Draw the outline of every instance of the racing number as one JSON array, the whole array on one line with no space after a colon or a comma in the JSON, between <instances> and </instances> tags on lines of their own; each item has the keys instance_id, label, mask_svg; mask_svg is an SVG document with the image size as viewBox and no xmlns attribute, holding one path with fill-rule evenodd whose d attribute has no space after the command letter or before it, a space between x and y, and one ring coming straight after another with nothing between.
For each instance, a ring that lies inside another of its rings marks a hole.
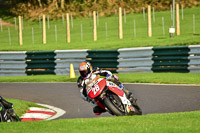
<instances>
[{"instance_id":1,"label":"racing number","mask_svg":"<svg viewBox=\"0 0 200 133\"><path fill-rule=\"evenodd\" d=\"M95 96L96 94L100 89L98 85L96 85L92 90L94 94Z\"/></svg>"}]
</instances>

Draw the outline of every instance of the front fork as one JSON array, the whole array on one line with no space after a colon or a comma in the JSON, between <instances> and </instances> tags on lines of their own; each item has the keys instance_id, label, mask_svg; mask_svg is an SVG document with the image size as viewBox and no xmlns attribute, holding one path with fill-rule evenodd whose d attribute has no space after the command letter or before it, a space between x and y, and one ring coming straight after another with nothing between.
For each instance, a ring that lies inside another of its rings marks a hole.
<instances>
[{"instance_id":1,"label":"front fork","mask_svg":"<svg viewBox=\"0 0 200 133\"><path fill-rule=\"evenodd\" d=\"M131 106L132 106L131 103L127 98L125 92L122 98L120 95L119 97L121 100L124 106L126 116L127 115L132 111L134 111Z\"/></svg>"},{"instance_id":2,"label":"front fork","mask_svg":"<svg viewBox=\"0 0 200 133\"><path fill-rule=\"evenodd\" d=\"M106 96L106 92L104 90L98 97L94 99L99 107L100 107L106 111L107 111L106 107L103 105L101 101L103 101L103 100Z\"/></svg>"},{"instance_id":3,"label":"front fork","mask_svg":"<svg viewBox=\"0 0 200 133\"><path fill-rule=\"evenodd\" d=\"M125 114L127 115L131 112L129 111L133 111L131 103L127 98L125 92L123 96L120 96L118 95L121 100L125 110ZM95 100L98 106L99 106L103 109L107 111L108 111L105 106L100 102L103 101L104 98L108 96L106 96L106 91L108 88L106 90L102 92L100 96L96 99Z\"/></svg>"}]
</instances>

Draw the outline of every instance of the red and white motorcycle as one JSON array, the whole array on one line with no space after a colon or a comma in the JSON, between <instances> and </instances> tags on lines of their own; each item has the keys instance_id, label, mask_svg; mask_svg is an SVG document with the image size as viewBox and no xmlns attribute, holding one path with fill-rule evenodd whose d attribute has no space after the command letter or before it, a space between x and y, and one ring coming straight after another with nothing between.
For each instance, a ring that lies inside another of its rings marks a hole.
<instances>
[{"instance_id":1,"label":"red and white motorcycle","mask_svg":"<svg viewBox=\"0 0 200 133\"><path fill-rule=\"evenodd\" d=\"M125 94L122 89L121 89L114 83L110 81L108 81L104 78L100 78L100 76L98 75L94 76L93 74L94 77L90 81L87 86L86 88L87 94L92 100L93 98L95 102L103 109L109 112L110 114L118 116L129 115L141 115L142 113L142 112L139 106L135 103L136 104L131 104L131 103L127 98Z\"/></svg>"}]
</instances>

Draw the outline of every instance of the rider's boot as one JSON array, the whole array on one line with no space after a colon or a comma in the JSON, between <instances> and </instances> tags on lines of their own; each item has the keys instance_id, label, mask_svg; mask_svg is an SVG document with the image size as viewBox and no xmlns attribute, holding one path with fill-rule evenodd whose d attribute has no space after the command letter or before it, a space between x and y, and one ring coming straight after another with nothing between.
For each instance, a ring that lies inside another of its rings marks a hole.
<instances>
[{"instance_id":1,"label":"rider's boot","mask_svg":"<svg viewBox=\"0 0 200 133\"><path fill-rule=\"evenodd\" d=\"M136 101L138 100L133 97L133 93L131 92L129 92L129 95L127 97L132 104L136 106L137 105Z\"/></svg>"},{"instance_id":2,"label":"rider's boot","mask_svg":"<svg viewBox=\"0 0 200 133\"><path fill-rule=\"evenodd\" d=\"M133 97L133 93L129 91L129 90L124 87L122 83L120 83L119 87L123 90L127 97L128 100L129 98L129 100L133 105L137 105L136 102L138 100Z\"/></svg>"},{"instance_id":3,"label":"rider's boot","mask_svg":"<svg viewBox=\"0 0 200 133\"><path fill-rule=\"evenodd\" d=\"M13 108L13 104L7 101L0 96L0 101L6 109Z\"/></svg>"},{"instance_id":4,"label":"rider's boot","mask_svg":"<svg viewBox=\"0 0 200 133\"><path fill-rule=\"evenodd\" d=\"M93 109L94 114L97 115L101 115L99 114L103 113L107 111L103 109L99 106L95 106Z\"/></svg>"}]
</instances>

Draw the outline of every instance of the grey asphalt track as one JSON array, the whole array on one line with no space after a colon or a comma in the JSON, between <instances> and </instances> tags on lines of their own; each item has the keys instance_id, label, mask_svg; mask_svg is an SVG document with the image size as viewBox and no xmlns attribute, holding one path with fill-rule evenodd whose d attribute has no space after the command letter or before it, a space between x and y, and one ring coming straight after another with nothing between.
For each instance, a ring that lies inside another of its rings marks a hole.
<instances>
[{"instance_id":1,"label":"grey asphalt track","mask_svg":"<svg viewBox=\"0 0 200 133\"><path fill-rule=\"evenodd\" d=\"M60 108L66 111L66 113L58 119L75 118L84 118L97 117L94 115L92 110L93 106L91 103L86 102L81 99L80 93L75 83L0 83L0 95L5 98L18 99L22 100L35 102L37 103L46 104ZM138 100L139 106L143 109L143 114L162 113L180 112L200 110L200 86L191 86L185 85L187 86L177 85L160 85L138 84L125 84L125 87L134 93L134 95ZM107 116L111 116L110 114L105 113L98 117Z\"/></svg>"}]
</instances>

